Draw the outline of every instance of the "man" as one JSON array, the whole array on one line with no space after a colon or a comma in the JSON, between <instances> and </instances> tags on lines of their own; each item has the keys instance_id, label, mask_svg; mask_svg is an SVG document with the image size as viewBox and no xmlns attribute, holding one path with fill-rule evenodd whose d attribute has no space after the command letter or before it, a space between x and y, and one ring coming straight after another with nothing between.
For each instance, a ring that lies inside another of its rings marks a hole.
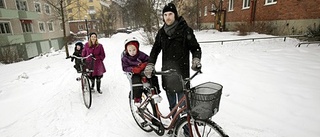
<instances>
[{"instance_id":1,"label":"man","mask_svg":"<svg viewBox=\"0 0 320 137\"><path fill-rule=\"evenodd\" d=\"M150 78L159 54L162 50L162 70L174 69L184 78L190 77L190 54L191 51L192 55L192 64L191 68L196 71L201 66L200 62L201 56L201 49L196 39L192 29L188 26L186 22L182 16L179 17L175 5L169 2L163 9L163 19L165 23L161 29L157 33L153 47L152 47L148 63L145 69L145 75ZM179 80L172 80L172 77L163 75L162 78L162 87L166 92L169 103L170 111L176 106L178 100L183 96L183 92L175 91L174 86L179 85Z\"/></svg>"}]
</instances>

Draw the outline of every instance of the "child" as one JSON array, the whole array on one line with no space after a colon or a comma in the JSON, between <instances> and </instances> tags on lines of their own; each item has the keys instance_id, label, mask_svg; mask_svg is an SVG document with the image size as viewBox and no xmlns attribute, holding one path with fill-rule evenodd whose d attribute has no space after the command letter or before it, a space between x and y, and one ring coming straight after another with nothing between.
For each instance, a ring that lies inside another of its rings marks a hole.
<instances>
[{"instance_id":1,"label":"child","mask_svg":"<svg viewBox=\"0 0 320 137\"><path fill-rule=\"evenodd\" d=\"M79 57L81 57L81 55L83 48L83 43L81 42L77 42L75 45L75 47L73 55ZM75 59L75 63L74 68L76 69L78 73L81 73L80 64L81 66L81 60L76 58L72 58L71 59L72 63L74 59Z\"/></svg>"},{"instance_id":2,"label":"child","mask_svg":"<svg viewBox=\"0 0 320 137\"><path fill-rule=\"evenodd\" d=\"M125 51L123 52L121 62L122 60L122 65L123 71L127 72L132 73L131 82L132 82L132 86L134 101L135 105L139 105L140 101L141 103L142 88L140 72L144 69L149 58L149 56L144 53L145 52L139 51L139 44L138 40L134 37L133 38L127 39L125 42Z\"/></svg>"}]
</instances>

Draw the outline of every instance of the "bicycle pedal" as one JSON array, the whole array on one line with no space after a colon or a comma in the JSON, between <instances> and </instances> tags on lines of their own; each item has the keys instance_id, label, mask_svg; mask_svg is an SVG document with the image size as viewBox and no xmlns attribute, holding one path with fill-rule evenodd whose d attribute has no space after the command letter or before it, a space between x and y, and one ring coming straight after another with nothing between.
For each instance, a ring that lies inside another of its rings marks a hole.
<instances>
[{"instance_id":1,"label":"bicycle pedal","mask_svg":"<svg viewBox=\"0 0 320 137\"><path fill-rule=\"evenodd\" d=\"M141 125L142 127L146 127L151 125L152 124L146 121L142 122Z\"/></svg>"}]
</instances>

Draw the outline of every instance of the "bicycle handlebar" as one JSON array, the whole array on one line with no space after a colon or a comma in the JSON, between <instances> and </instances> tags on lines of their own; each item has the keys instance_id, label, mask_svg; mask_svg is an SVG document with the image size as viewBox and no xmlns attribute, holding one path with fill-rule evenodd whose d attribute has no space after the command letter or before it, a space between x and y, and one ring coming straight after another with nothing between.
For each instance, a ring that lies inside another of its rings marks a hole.
<instances>
[{"instance_id":1,"label":"bicycle handlebar","mask_svg":"<svg viewBox=\"0 0 320 137\"><path fill-rule=\"evenodd\" d=\"M92 54L87 55L89 56L84 57L80 57L73 55L72 55L66 58L75 58L83 60L89 58L90 57L95 60L96 60L95 56L94 58Z\"/></svg>"},{"instance_id":2,"label":"bicycle handlebar","mask_svg":"<svg viewBox=\"0 0 320 137\"><path fill-rule=\"evenodd\" d=\"M157 75L169 75L174 73L177 72L175 69L168 69L170 70L158 71L154 71L154 74ZM191 77L183 79L187 82L188 82L192 80L196 75L197 77L197 75L202 73L201 69L200 69L196 71Z\"/></svg>"}]
</instances>

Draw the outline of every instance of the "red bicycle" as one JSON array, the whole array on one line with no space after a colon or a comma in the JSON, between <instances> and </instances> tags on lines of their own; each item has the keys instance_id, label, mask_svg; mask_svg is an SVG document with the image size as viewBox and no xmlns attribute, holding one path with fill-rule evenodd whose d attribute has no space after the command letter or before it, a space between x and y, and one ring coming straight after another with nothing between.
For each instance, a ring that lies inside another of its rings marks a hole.
<instances>
[{"instance_id":1,"label":"red bicycle","mask_svg":"<svg viewBox=\"0 0 320 137\"><path fill-rule=\"evenodd\" d=\"M184 79L174 70L168 70L166 71L155 72L155 75L169 75L177 78L181 80L174 81L177 83L171 83L176 85L180 85L182 88L180 92L184 92L184 96L180 99L178 103L168 115L163 115L160 111L158 107L158 103L160 103L161 99L160 95L158 95L158 89L152 85L151 81L144 76L142 76L142 79L144 91L141 104L139 107L135 106L133 101L132 92L130 92L129 99L129 103L132 115L138 126L143 130L147 132L153 131L160 136L164 135L165 130L169 130L173 131L173 136L178 137L186 136L189 137L228 137L228 135L224 132L220 126L210 118L217 113L219 109L220 100L223 86L217 83L211 82L206 82L197 86L190 88L186 88L188 83L197 75L201 73L201 70L198 71L192 76L190 78ZM169 119L171 122L168 124L161 122L165 119Z\"/></svg>"}]
</instances>

